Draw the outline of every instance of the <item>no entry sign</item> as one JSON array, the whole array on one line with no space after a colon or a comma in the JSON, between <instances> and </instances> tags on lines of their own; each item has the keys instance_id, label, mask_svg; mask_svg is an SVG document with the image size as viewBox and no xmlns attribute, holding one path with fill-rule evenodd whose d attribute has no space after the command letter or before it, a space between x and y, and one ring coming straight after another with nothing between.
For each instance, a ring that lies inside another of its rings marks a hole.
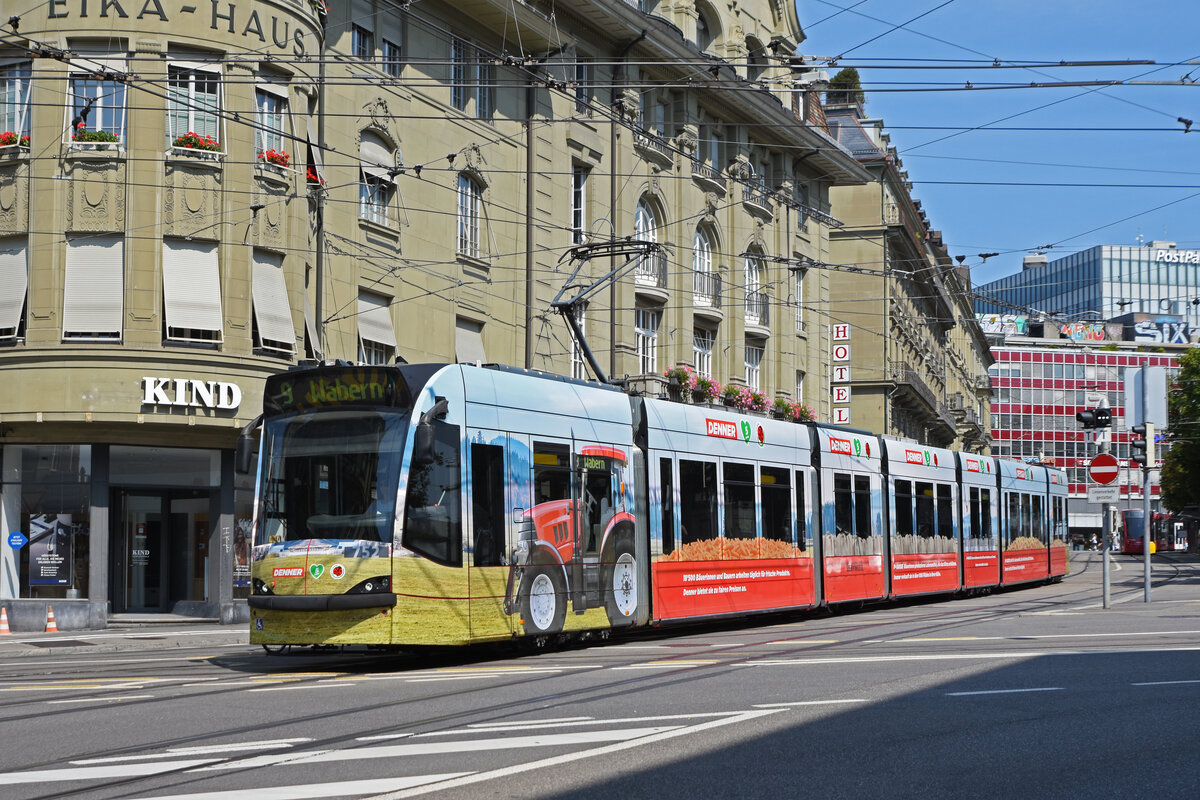
<instances>
[{"instance_id":1,"label":"no entry sign","mask_svg":"<svg viewBox=\"0 0 1200 800\"><path fill-rule=\"evenodd\" d=\"M1107 485L1113 483L1119 475L1119 461L1115 456L1105 453L1094 456L1089 464L1087 471L1090 480L1101 485Z\"/></svg>"}]
</instances>

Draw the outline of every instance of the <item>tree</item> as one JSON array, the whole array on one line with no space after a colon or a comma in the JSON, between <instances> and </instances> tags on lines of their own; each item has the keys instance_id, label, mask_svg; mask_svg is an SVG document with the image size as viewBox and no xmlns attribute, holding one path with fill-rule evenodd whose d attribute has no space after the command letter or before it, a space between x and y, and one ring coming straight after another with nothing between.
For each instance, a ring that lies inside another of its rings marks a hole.
<instances>
[{"instance_id":1,"label":"tree","mask_svg":"<svg viewBox=\"0 0 1200 800\"><path fill-rule=\"evenodd\" d=\"M1200 506L1200 444L1200 349L1190 349L1179 358L1180 369L1168 393L1168 427L1166 439L1171 445L1165 456L1160 479L1162 504L1165 508L1174 513L1182 512L1188 506Z\"/></svg>"},{"instance_id":2,"label":"tree","mask_svg":"<svg viewBox=\"0 0 1200 800\"><path fill-rule=\"evenodd\" d=\"M865 95L862 89L859 74L854 67L847 67L842 69L831 79L826 95L826 103L831 104L840 104L851 103L862 104L865 100Z\"/></svg>"}]
</instances>

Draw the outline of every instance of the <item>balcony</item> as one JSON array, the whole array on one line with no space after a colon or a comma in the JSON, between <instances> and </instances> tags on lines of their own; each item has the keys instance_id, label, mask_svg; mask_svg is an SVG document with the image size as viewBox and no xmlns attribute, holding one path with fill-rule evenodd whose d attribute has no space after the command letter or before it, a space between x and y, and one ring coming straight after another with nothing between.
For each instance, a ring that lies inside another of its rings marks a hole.
<instances>
[{"instance_id":1,"label":"balcony","mask_svg":"<svg viewBox=\"0 0 1200 800\"><path fill-rule=\"evenodd\" d=\"M727 192L727 186L725 178L716 168L704 161L692 159L692 177L704 188L718 192L723 195Z\"/></svg>"},{"instance_id":2,"label":"balcony","mask_svg":"<svg viewBox=\"0 0 1200 800\"><path fill-rule=\"evenodd\" d=\"M762 181L744 184L742 198L745 206L751 213L756 214L770 220L774 218L774 206L771 198L772 194Z\"/></svg>"},{"instance_id":3,"label":"balcony","mask_svg":"<svg viewBox=\"0 0 1200 800\"><path fill-rule=\"evenodd\" d=\"M667 256L665 252L657 251L640 258L634 269L635 284L640 287L665 290L667 286Z\"/></svg>"},{"instance_id":4,"label":"balcony","mask_svg":"<svg viewBox=\"0 0 1200 800\"><path fill-rule=\"evenodd\" d=\"M747 290L745 297L745 326L766 329L770 326L769 313L770 309L769 296L761 290Z\"/></svg>"},{"instance_id":5,"label":"balcony","mask_svg":"<svg viewBox=\"0 0 1200 800\"><path fill-rule=\"evenodd\" d=\"M722 276L718 273L707 271L694 271L693 276L693 305L697 308L720 309L721 305L722 283Z\"/></svg>"},{"instance_id":6,"label":"balcony","mask_svg":"<svg viewBox=\"0 0 1200 800\"><path fill-rule=\"evenodd\" d=\"M634 132L634 145L636 150L645 157L664 166L671 166L674 162L674 153L668 141L658 133L653 131L642 129Z\"/></svg>"}]
</instances>

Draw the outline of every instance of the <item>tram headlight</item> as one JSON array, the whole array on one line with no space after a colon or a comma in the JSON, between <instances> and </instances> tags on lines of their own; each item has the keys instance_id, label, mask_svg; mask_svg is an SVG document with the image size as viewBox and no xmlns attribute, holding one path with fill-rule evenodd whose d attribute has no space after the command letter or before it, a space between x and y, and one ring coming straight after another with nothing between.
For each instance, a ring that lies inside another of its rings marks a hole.
<instances>
[{"instance_id":1,"label":"tram headlight","mask_svg":"<svg viewBox=\"0 0 1200 800\"><path fill-rule=\"evenodd\" d=\"M254 578L252 584L252 593L258 595L268 595L273 594L273 590L265 584L265 582L258 578Z\"/></svg>"},{"instance_id":2,"label":"tram headlight","mask_svg":"<svg viewBox=\"0 0 1200 800\"><path fill-rule=\"evenodd\" d=\"M364 580L352 587L347 593L353 594L387 593L390 589L390 576L375 576Z\"/></svg>"}]
</instances>

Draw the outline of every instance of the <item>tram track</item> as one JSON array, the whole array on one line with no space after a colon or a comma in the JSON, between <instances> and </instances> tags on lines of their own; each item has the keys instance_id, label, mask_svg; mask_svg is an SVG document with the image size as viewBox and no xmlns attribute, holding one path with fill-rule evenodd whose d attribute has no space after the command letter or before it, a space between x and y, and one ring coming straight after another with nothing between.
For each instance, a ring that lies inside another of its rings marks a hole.
<instances>
[{"instance_id":1,"label":"tram track","mask_svg":"<svg viewBox=\"0 0 1200 800\"><path fill-rule=\"evenodd\" d=\"M733 646L741 650L769 645L783 645L777 658L791 658L864 645L877 640L881 630L903 625L905 637L928 636L966 625L983 624L1010 616L1016 608L1036 602L1036 598L1016 597L982 609L918 607L919 600L910 600L887 610L918 611L904 620L863 618L851 627L836 627L837 643L805 642L817 636L833 635L824 624L808 625L791 635L777 630L734 645L699 643L687 653L664 654L663 661L679 660L678 668L646 674L611 676L588 686L539 693L521 700L470 706L469 710L424 715L402 721L308 741L297 759L314 750L353 745L361 737L458 725L468 720L475 722L510 718L526 709L547 710L571 704L628 695L669 683L675 684L704 679L714 669L729 669L747 661L747 655L721 652ZM246 737L261 738L277 725L317 727L336 716L381 711L401 711L421 703L446 703L551 680L558 676L541 673L425 695L364 704L267 723L255 723L157 741L154 748L161 751ZM241 656L227 666L260 674L296 675L316 667L342 678L376 671L377 666L395 661L395 655L339 654L328 656L304 654L299 659ZM652 629L621 638L610 645L569 648L549 655L571 658L575 653L587 653L590 661L603 656L627 656L603 665L570 671L572 678L602 673L621 663L632 663L645 656L620 652L620 644L679 638L692 634L721 637L723 633L748 633L764 626L779 627L782 615L769 615L757 626L709 625L667 629ZM423 660L393 671L440 669L508 660L512 653L491 651L493 658L480 659L480 649L438 653L431 662L427 653L418 655ZM88 790L118 796L147 780L142 775L95 784ZM71 761L144 754L144 744L72 755ZM6 712L40 706L39 717L71 715L75 708L46 712L44 698L5 705ZM1077 601L1081 596L1094 597L1095 587L1082 586L1054 596L1054 604L1061 607ZM178 693L168 697L132 700L124 708L136 706L151 708L180 699ZM209 699L245 692L245 686L221 688L218 683L211 692L199 692ZM1170 560L1171 574L1155 582L1165 586L1181 577L1181 564ZM155 774L158 781L185 777L189 768ZM62 766L60 759L22 766L22 771ZM38 800L72 796L77 792L65 789L37 795ZM793 616L783 625L801 625L823 612L807 612L801 619ZM212 761L211 766L232 765L245 757L241 754ZM850 620L857 612L817 621ZM699 665L686 662L705 655L707 663ZM129 684L150 679L124 676ZM177 680L196 680L198 676L188 675ZM57 674L54 670L39 679ZM878 605L867 610L879 612Z\"/></svg>"}]
</instances>

